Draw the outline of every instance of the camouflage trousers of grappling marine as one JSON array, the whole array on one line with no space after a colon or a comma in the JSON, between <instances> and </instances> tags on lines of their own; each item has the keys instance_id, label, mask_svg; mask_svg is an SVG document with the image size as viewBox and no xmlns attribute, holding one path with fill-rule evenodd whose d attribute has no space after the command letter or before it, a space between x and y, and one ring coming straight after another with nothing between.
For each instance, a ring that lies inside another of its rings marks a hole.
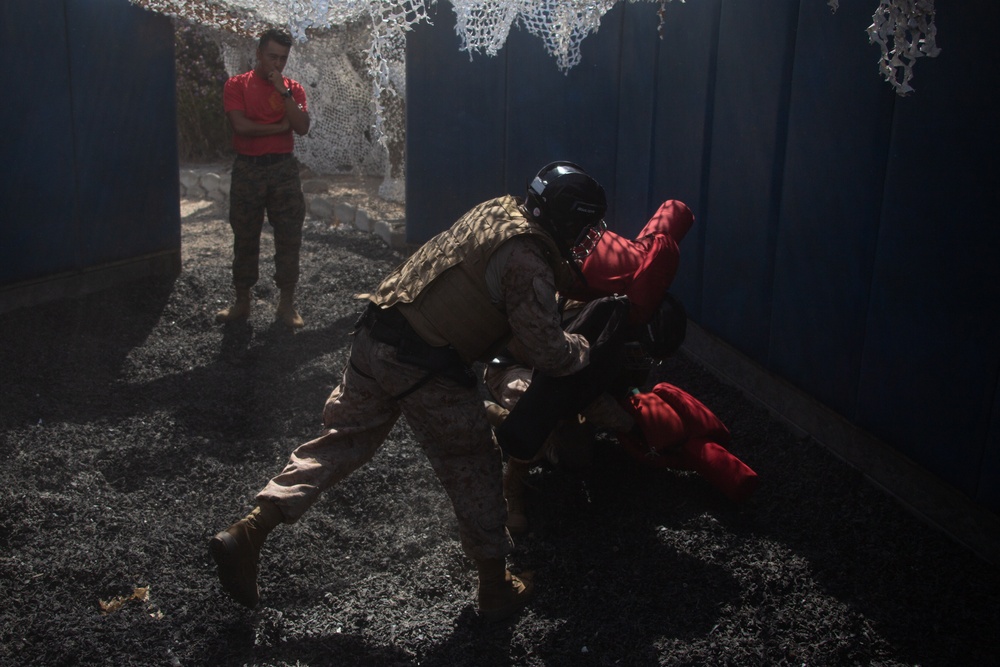
<instances>
[{"instance_id":1,"label":"camouflage trousers of grappling marine","mask_svg":"<svg viewBox=\"0 0 1000 667\"><path fill-rule=\"evenodd\" d=\"M295 287L299 277L299 257L305 213L305 202L300 180L298 161L293 158L270 165L257 165L238 159L233 163L230 193L230 224L234 234L233 285L238 289L249 289L259 280L260 241L265 213L273 231L274 240L275 284L279 289Z\"/></svg>"},{"instance_id":2,"label":"camouflage trousers of grappling marine","mask_svg":"<svg viewBox=\"0 0 1000 667\"><path fill-rule=\"evenodd\" d=\"M324 492L372 458L400 416L404 415L452 503L464 552L474 560L501 558L512 550L513 544L505 526L507 511L502 485L502 455L494 440L477 387L462 387L453 381L436 377L398 401L394 399L425 377L425 370L397 360L395 347L372 340L365 328L356 332L349 366L324 406L325 435L301 445L292 453L283 471L272 479L256 497L277 504L288 522L295 522Z\"/></svg>"}]
</instances>

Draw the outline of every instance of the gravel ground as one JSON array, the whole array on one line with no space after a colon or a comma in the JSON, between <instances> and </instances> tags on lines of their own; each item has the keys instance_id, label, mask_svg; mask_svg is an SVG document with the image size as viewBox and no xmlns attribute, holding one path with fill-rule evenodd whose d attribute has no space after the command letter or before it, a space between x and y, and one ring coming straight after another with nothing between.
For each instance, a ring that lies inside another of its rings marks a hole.
<instances>
[{"instance_id":1,"label":"gravel ground","mask_svg":"<svg viewBox=\"0 0 1000 667\"><path fill-rule=\"evenodd\" d=\"M230 235L222 206L183 200L183 269L176 279L153 279L0 315L0 665L692 665L1000 665L1000 572L912 515L814 442L797 438L778 421L681 354L664 364L651 379L674 382L706 403L732 429L734 452L761 474L762 486L747 504L732 505L695 475L639 468L602 437L591 470L538 469L531 477L531 532L518 540L511 568L536 570L539 596L515 621L487 626L474 613L474 569L461 552L449 504L403 420L373 461L326 495L298 524L275 530L262 555L262 606L249 612L221 593L207 549L208 538L250 509L254 493L281 467L292 448L320 432L320 411L345 362L350 329L361 307L356 295L372 288L404 256L370 235L310 222L305 235L299 303L307 328L295 334L273 324L274 287L262 279L252 319L244 326L215 326L212 314L228 300Z\"/></svg>"}]
</instances>

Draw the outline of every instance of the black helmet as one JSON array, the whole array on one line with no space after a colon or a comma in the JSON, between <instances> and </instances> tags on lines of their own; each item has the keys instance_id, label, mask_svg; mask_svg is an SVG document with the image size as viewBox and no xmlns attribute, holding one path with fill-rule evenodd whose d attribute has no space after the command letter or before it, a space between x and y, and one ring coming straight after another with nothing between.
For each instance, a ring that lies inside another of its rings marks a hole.
<instances>
[{"instance_id":1,"label":"black helmet","mask_svg":"<svg viewBox=\"0 0 1000 667\"><path fill-rule=\"evenodd\" d=\"M544 166L527 186L526 207L533 218L554 235L556 241L567 246L567 251L584 239L593 228L601 228L607 207L606 195L603 187L576 164L565 161L557 161Z\"/></svg>"},{"instance_id":2,"label":"black helmet","mask_svg":"<svg viewBox=\"0 0 1000 667\"><path fill-rule=\"evenodd\" d=\"M686 337L687 314L682 302L668 291L664 296L660 306L647 323L641 326L640 342L648 354L655 359L662 359L671 355L678 350Z\"/></svg>"}]
</instances>

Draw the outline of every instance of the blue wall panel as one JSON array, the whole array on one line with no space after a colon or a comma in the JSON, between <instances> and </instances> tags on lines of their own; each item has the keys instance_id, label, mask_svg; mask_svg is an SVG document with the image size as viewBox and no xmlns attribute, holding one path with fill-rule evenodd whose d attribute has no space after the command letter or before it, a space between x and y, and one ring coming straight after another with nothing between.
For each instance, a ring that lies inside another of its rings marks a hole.
<instances>
[{"instance_id":1,"label":"blue wall panel","mask_svg":"<svg viewBox=\"0 0 1000 667\"><path fill-rule=\"evenodd\" d=\"M582 61L565 74L559 71L555 60L545 52L542 40L522 29L512 30L507 44L508 62L509 113L507 120L507 187L516 194L524 193L526 178L549 161L563 159L578 163L596 178L607 190L609 201L608 219L615 220L615 173L618 126L619 57L623 8L619 5L605 16L598 35L592 35L582 43Z\"/></svg>"},{"instance_id":2,"label":"blue wall panel","mask_svg":"<svg viewBox=\"0 0 1000 667\"><path fill-rule=\"evenodd\" d=\"M717 48L721 0L701 0L688 3L671 3L666 6L663 26L664 36L658 47L655 113L653 126L649 208L653 211L664 200L677 199L685 202L694 212L695 225L683 241L680 267L672 289L683 301L691 318L701 321L701 310L704 240L707 228L704 212L707 208L707 175L709 159Z\"/></svg>"},{"instance_id":3,"label":"blue wall panel","mask_svg":"<svg viewBox=\"0 0 1000 667\"><path fill-rule=\"evenodd\" d=\"M705 229L702 324L760 363L766 365L779 195L783 164L792 57L799 2L792 0L768 0L759 2L729 2L722 5L719 39L718 74L715 94L708 204L702 215Z\"/></svg>"},{"instance_id":4,"label":"blue wall panel","mask_svg":"<svg viewBox=\"0 0 1000 667\"><path fill-rule=\"evenodd\" d=\"M797 33L788 127L788 138L776 250L769 367L847 417L854 413L876 243L894 95L871 64L877 50L858 39L858 26L870 19L871 8L855 3L844 4L835 15L822 3L803 1Z\"/></svg>"},{"instance_id":5,"label":"blue wall panel","mask_svg":"<svg viewBox=\"0 0 1000 667\"><path fill-rule=\"evenodd\" d=\"M17 128L5 132L0 153L4 168L0 184L0 285L78 268L74 206L72 101L69 90L69 61L65 41L66 26L62 0L5 0L0 6L0 29L6 55L5 66L18 80L8 86L11 96L0 110L0 123L6 128Z\"/></svg>"},{"instance_id":6,"label":"blue wall panel","mask_svg":"<svg viewBox=\"0 0 1000 667\"><path fill-rule=\"evenodd\" d=\"M0 186L4 223L0 228L0 285L11 285L36 279L71 276L83 270L149 255L178 252L180 245L173 32L169 18L139 9L125 0L9 0L0 7L5 45L14 60L8 65L18 73L20 104L8 104L0 114L5 126L19 129L3 142L0 158L9 167Z\"/></svg>"},{"instance_id":7,"label":"blue wall panel","mask_svg":"<svg viewBox=\"0 0 1000 667\"><path fill-rule=\"evenodd\" d=\"M407 166L406 171L407 241L420 243L447 227L471 206L502 193L505 187L505 82L506 52L494 58L479 53L470 60L469 54L459 52L459 40L454 31L455 17L450 5L441 2L431 16L435 25L420 25L407 37Z\"/></svg>"},{"instance_id":8,"label":"blue wall panel","mask_svg":"<svg viewBox=\"0 0 1000 667\"><path fill-rule=\"evenodd\" d=\"M657 54L659 43L656 30L651 28L657 20L656 12L657 6L649 3L619 5L622 11L619 69L620 84L617 99L617 138L615 175L616 189L615 216L607 220L609 227L619 233L632 238L642 227L652 212L650 208L650 184L649 175L652 161L655 103Z\"/></svg>"},{"instance_id":9,"label":"blue wall panel","mask_svg":"<svg viewBox=\"0 0 1000 667\"><path fill-rule=\"evenodd\" d=\"M559 71L554 59L546 54L542 40L518 28L512 30L505 47L496 57L458 52L454 12L449 5L439 5L431 25L420 25L407 38L407 241L420 243L445 228L472 205L501 193L524 194L526 181L543 165L558 158L579 162L605 186L611 200L609 219L614 219L615 172L619 78L618 59L623 8L617 8L606 16L600 31L610 39L583 41L583 61L566 74Z\"/></svg>"},{"instance_id":10,"label":"blue wall panel","mask_svg":"<svg viewBox=\"0 0 1000 667\"><path fill-rule=\"evenodd\" d=\"M961 7L948 2L937 7L938 34L947 37L941 57L920 61L914 83L916 95L897 101L873 288L873 303L864 353L859 410L859 423L970 495L977 492L1000 368L1000 206L1000 163L996 154L1000 138L993 93L1000 85L991 41L983 39L983 26L996 25L1000 17L1000 4L982 0Z\"/></svg>"},{"instance_id":11,"label":"blue wall panel","mask_svg":"<svg viewBox=\"0 0 1000 667\"><path fill-rule=\"evenodd\" d=\"M992 508L996 511L1000 511L1000 378L998 378L992 408L992 418L981 465L977 491L975 495L983 505Z\"/></svg>"},{"instance_id":12,"label":"blue wall panel","mask_svg":"<svg viewBox=\"0 0 1000 667\"><path fill-rule=\"evenodd\" d=\"M78 213L87 231L80 239L84 261L89 265L117 261L143 254L179 247L179 199L176 138L173 28L169 18L143 10L122 0L66 0L66 12L69 29L69 54L72 64L72 89L77 143Z\"/></svg>"}]
</instances>

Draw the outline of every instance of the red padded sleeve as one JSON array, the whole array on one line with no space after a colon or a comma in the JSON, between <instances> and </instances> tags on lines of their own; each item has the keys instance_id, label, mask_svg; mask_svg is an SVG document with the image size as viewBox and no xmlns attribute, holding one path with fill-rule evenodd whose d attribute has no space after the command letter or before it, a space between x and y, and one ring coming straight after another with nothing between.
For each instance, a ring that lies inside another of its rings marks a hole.
<instances>
[{"instance_id":1,"label":"red padded sleeve","mask_svg":"<svg viewBox=\"0 0 1000 667\"><path fill-rule=\"evenodd\" d=\"M623 401L623 405L636 421L640 433L618 433L619 441L627 452L639 461L652 466L695 471L726 496L735 501L746 500L756 489L759 481L756 472L721 445L730 441L730 433L723 423L703 404L685 391L667 383L659 383L648 393L633 395Z\"/></svg>"}]
</instances>

